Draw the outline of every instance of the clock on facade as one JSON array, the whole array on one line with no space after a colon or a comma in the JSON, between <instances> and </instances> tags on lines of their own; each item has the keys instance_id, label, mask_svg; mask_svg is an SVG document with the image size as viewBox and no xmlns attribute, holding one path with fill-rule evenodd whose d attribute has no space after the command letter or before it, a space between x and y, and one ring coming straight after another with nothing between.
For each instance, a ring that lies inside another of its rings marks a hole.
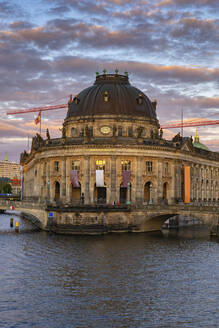
<instances>
[{"instance_id":1,"label":"clock on facade","mask_svg":"<svg viewBox=\"0 0 219 328\"><path fill-rule=\"evenodd\" d=\"M101 133L104 134L109 134L111 132L111 128L108 126L102 126L100 129Z\"/></svg>"}]
</instances>

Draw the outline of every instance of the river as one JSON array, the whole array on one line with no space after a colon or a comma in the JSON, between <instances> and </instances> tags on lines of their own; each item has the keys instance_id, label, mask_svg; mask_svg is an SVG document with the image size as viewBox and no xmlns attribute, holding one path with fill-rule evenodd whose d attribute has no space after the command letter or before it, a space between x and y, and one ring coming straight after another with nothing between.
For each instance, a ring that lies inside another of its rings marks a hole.
<instances>
[{"instance_id":1,"label":"river","mask_svg":"<svg viewBox=\"0 0 219 328\"><path fill-rule=\"evenodd\" d=\"M181 229L177 232L152 234L140 233L112 234L101 236L77 236L51 235L42 231L35 231L31 224L11 214L0 214L0 328L24 328L28 327L41 328L109 328L162 327L173 328L184 327L188 328L197 327L219 327L219 244L217 239L211 239L205 227ZM14 228L8 227L11 216L20 221L20 233L15 233Z\"/></svg>"}]
</instances>

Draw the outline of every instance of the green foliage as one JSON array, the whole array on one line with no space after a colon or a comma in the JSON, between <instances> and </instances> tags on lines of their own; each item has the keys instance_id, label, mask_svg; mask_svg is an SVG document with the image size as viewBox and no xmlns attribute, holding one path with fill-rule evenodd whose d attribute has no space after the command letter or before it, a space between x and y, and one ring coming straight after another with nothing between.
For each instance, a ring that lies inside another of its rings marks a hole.
<instances>
[{"instance_id":1,"label":"green foliage","mask_svg":"<svg viewBox=\"0 0 219 328\"><path fill-rule=\"evenodd\" d=\"M3 188L3 193L11 194L12 192L12 188L10 184L8 183L4 185Z\"/></svg>"}]
</instances>

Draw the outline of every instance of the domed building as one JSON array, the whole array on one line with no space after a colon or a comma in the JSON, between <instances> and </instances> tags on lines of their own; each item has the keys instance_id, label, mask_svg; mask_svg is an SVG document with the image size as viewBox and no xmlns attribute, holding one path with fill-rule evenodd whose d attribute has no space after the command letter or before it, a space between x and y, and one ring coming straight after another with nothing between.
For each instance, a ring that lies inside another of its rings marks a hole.
<instances>
[{"instance_id":1,"label":"domed building","mask_svg":"<svg viewBox=\"0 0 219 328\"><path fill-rule=\"evenodd\" d=\"M151 100L140 90L130 84L128 74L105 74L97 76L93 85L83 90L68 103L68 111L63 124L62 134L60 138L51 139L48 131L46 141L39 134L33 138L31 154L21 153L21 163L23 167L24 185L24 198L30 198L40 202L44 202L72 208L78 204L90 207L96 204L108 206L114 204L128 204L134 208L141 208L149 204L159 204L164 203L173 204L178 202L195 203L199 201L217 202L219 197L218 191L219 169L219 154L199 147L193 142L192 138L182 138L179 133L170 141L164 139L156 113L157 102Z\"/></svg>"}]
</instances>

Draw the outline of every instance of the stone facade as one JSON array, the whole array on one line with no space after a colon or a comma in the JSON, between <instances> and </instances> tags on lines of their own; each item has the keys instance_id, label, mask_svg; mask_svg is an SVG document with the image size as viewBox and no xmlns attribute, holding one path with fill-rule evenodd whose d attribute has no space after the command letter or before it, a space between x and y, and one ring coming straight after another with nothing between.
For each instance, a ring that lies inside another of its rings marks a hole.
<instances>
[{"instance_id":1,"label":"stone facade","mask_svg":"<svg viewBox=\"0 0 219 328\"><path fill-rule=\"evenodd\" d=\"M190 167L190 203L196 204L205 202L216 204L219 199L218 185L219 181L219 154L194 147L192 138L183 138L178 134L170 141L163 139L163 134L156 116L156 103L150 102L148 98L136 88L131 89L130 85L125 85L128 96L122 92L113 93L106 96L106 90L114 90L113 85L119 90L121 82L116 74L110 81L101 76L102 89L98 89L100 99L103 103L94 106L94 113L87 115L77 115L79 103L89 106L95 102L95 97L87 99L89 95L82 93L69 103L69 111L63 125L61 138L50 139L49 132L45 141L39 135L34 138L31 153L23 153L21 157L24 179L24 198L31 198L43 203L54 204L60 204L67 206L82 204L89 205L98 204L128 203L137 208L147 204L160 204L164 203L173 204L183 202L185 189L184 182L184 167ZM104 170L104 186L96 187L96 169ZM130 106L129 102L133 102L133 112L124 114L118 110L120 101L124 105ZM77 171L79 187L73 187L71 181L70 174L72 170ZM123 170L130 171L130 180L128 186L123 186ZM101 115L101 106L108 106ZM76 114L70 115L75 108ZM116 104L116 111L112 108ZM141 102L138 97L143 97Z\"/></svg>"}]
</instances>

